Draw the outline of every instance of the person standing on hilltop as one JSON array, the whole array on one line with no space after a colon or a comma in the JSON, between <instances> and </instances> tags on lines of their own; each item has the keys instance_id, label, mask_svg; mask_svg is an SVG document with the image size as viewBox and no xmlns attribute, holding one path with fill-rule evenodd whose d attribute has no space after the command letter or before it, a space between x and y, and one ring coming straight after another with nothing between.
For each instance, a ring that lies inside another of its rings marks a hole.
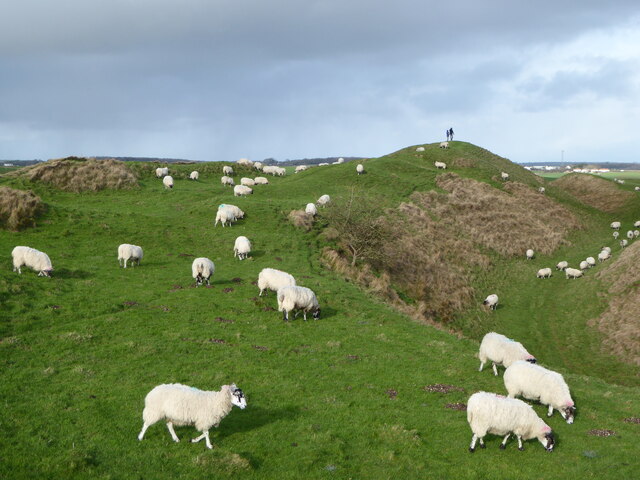
<instances>
[{"instance_id":1,"label":"person standing on hilltop","mask_svg":"<svg viewBox=\"0 0 640 480\"><path fill-rule=\"evenodd\" d=\"M451 127L448 132L448 139L453 140L454 132L452 127Z\"/></svg>"},{"instance_id":2,"label":"person standing on hilltop","mask_svg":"<svg viewBox=\"0 0 640 480\"><path fill-rule=\"evenodd\" d=\"M450 130L446 130L446 134L447 140L448 142L450 138Z\"/></svg>"}]
</instances>

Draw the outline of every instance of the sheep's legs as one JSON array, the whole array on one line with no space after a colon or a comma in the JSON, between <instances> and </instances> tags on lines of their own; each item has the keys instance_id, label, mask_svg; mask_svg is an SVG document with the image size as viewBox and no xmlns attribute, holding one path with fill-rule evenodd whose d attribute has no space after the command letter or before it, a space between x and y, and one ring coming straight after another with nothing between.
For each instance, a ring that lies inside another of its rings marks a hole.
<instances>
[{"instance_id":1,"label":"sheep's legs","mask_svg":"<svg viewBox=\"0 0 640 480\"><path fill-rule=\"evenodd\" d=\"M191 443L196 443L200 441L204 438L206 443L207 448L212 449L213 447L210 441L209 436L209 431L207 430L201 435L191 440L193 442Z\"/></svg>"},{"instance_id":2,"label":"sheep's legs","mask_svg":"<svg viewBox=\"0 0 640 480\"><path fill-rule=\"evenodd\" d=\"M147 423L144 423L141 431L139 435L138 436L138 440L141 441L142 441L145 433L149 426Z\"/></svg>"},{"instance_id":3,"label":"sheep's legs","mask_svg":"<svg viewBox=\"0 0 640 480\"><path fill-rule=\"evenodd\" d=\"M521 436L517 436L518 444L518 449L521 451L525 450L524 449L522 443L522 441Z\"/></svg>"},{"instance_id":4,"label":"sheep's legs","mask_svg":"<svg viewBox=\"0 0 640 480\"><path fill-rule=\"evenodd\" d=\"M167 427L171 435L174 442L179 442L179 439L176 434L174 430L172 422L167 422Z\"/></svg>"},{"instance_id":5,"label":"sheep's legs","mask_svg":"<svg viewBox=\"0 0 640 480\"><path fill-rule=\"evenodd\" d=\"M485 364L486 363L481 361L480 368L479 366L479 371L482 371Z\"/></svg>"},{"instance_id":6,"label":"sheep's legs","mask_svg":"<svg viewBox=\"0 0 640 480\"><path fill-rule=\"evenodd\" d=\"M471 444L470 445L469 450L472 454L475 450L475 446L477 439L477 435L474 434L472 438Z\"/></svg>"},{"instance_id":7,"label":"sheep's legs","mask_svg":"<svg viewBox=\"0 0 640 480\"><path fill-rule=\"evenodd\" d=\"M499 376L498 375L497 367L495 363L492 364L493 371L495 376Z\"/></svg>"},{"instance_id":8,"label":"sheep's legs","mask_svg":"<svg viewBox=\"0 0 640 480\"><path fill-rule=\"evenodd\" d=\"M500 446L500 449L504 449L506 448L506 444L509 437L510 437L510 433L504 437L504 438Z\"/></svg>"},{"instance_id":9,"label":"sheep's legs","mask_svg":"<svg viewBox=\"0 0 640 480\"><path fill-rule=\"evenodd\" d=\"M553 406L551 405L549 405L547 416L550 417L552 416L553 412Z\"/></svg>"}]
</instances>

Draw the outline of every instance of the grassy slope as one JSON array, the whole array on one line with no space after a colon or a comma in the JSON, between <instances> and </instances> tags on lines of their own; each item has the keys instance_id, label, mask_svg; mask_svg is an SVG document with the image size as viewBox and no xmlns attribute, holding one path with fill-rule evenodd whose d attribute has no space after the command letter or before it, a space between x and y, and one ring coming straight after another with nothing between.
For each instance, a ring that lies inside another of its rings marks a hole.
<instances>
[{"instance_id":1,"label":"grassy slope","mask_svg":"<svg viewBox=\"0 0 640 480\"><path fill-rule=\"evenodd\" d=\"M537 356L566 375L580 411L576 423L569 427L557 415L548 421L560 437L556 453L548 455L532 441L519 453L512 442L504 453L497 449L499 438L490 437L487 450L471 455L466 451L471 434L464 413L444 408L447 403L464 402L474 390L504 391L501 378L477 370L476 344L412 322L319 266L317 239L288 225L283 214L325 194L337 195L353 184L379 195L381 205L395 205L413 191L433 188L436 172L430 161L419 161L408 148L386 158L364 162L368 174L357 178L352 164L312 169L256 188L253 197L232 200L231 191L220 186L218 175L195 182L177 179L174 191L165 192L156 178L143 178L141 190L79 196L35 188L51 208L40 227L17 234L0 232L0 249L7 253L0 274L0 324L1 400L0 477L23 478L29 476L93 478L200 478L239 472L246 478L387 478L401 474L430 478L539 477L631 478L638 426L622 422L625 417L638 416L638 388L618 386L574 372L581 351L566 354L545 348L545 327L534 328L530 320L545 287L567 299L593 281L565 283L558 276L544 284L529 282L529 270L504 278L505 298L513 298L509 278L526 282L519 300L508 300L494 315L472 310L459 323L473 337L481 333L472 323L501 326L504 332L535 343ZM196 433L189 427L176 429L183 441L175 446L161 423L151 428L142 444L137 441L144 396L156 383L180 382L212 390L232 380L245 390L250 406L244 411L234 410L213 433L214 452L186 441ZM273 294L259 300L253 284L261 267L282 268L316 291L324 309L321 321L282 323ZM56 267L54 279L43 279L28 271L19 277L11 272L9 251L19 243L47 251ZM190 265L193 258L179 254L207 256L216 262L213 289L191 288ZM247 218L230 229L211 226L217 204L234 202L247 212ZM140 268L117 269L116 246L123 241L142 245L146 252ZM252 260L236 262L231 253L236 235L251 237L255 249ZM467 390L446 395L426 392L421 387L436 383L454 384ZM492 167L488 157L474 169L457 169L457 173L488 178ZM484 155L471 146L454 141L449 153L431 149L426 153L445 160L457 147ZM618 435L606 439L586 435L591 428L612 428ZM553 325L553 345L566 345L566 329ZM504 169L533 185L535 180L505 162ZM600 240L580 232L576 241L582 248ZM563 321L574 315L575 301L567 306ZM479 281L494 286L496 278L488 275ZM594 225L606 221L594 212Z\"/></svg>"}]
</instances>

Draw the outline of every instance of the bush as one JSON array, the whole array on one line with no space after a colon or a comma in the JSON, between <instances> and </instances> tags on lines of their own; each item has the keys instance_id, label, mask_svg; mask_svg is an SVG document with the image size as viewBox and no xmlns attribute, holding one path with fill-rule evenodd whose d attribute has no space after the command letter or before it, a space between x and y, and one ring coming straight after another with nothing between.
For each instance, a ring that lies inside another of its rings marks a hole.
<instances>
[{"instance_id":1,"label":"bush","mask_svg":"<svg viewBox=\"0 0 640 480\"><path fill-rule=\"evenodd\" d=\"M577 174L572 174L566 175L554 181L553 185L561 188L568 192L583 203L608 213L612 213L616 212L625 206L633 196L632 192L624 191L610 181L587 174Z\"/></svg>"},{"instance_id":2,"label":"bush","mask_svg":"<svg viewBox=\"0 0 640 480\"><path fill-rule=\"evenodd\" d=\"M30 191L24 191L2 186L0 189L0 225L4 228L15 231L31 226L35 226L35 217L44 210L44 205L41 201L41 199Z\"/></svg>"}]
</instances>

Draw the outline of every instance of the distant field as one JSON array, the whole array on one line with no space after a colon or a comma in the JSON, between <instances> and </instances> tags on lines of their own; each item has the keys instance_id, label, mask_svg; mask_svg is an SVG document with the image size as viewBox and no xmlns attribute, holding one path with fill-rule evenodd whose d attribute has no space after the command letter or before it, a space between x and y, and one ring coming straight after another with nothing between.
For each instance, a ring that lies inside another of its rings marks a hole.
<instances>
[{"instance_id":1,"label":"distant field","mask_svg":"<svg viewBox=\"0 0 640 480\"><path fill-rule=\"evenodd\" d=\"M627 171L621 172L620 171L604 173L597 175L603 178L612 179L616 178L628 180L636 180L640 181L640 170L631 170ZM567 173L561 172L541 172L536 171L532 172L540 176L547 179L555 179L561 177Z\"/></svg>"}]
</instances>

